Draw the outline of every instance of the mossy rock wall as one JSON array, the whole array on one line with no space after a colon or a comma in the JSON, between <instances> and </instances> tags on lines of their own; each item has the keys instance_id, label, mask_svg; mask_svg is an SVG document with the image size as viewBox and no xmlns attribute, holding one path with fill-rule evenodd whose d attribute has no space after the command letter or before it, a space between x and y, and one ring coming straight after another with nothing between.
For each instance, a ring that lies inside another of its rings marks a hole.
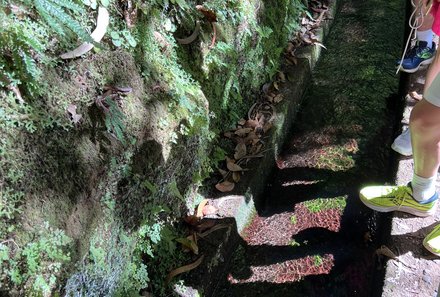
<instances>
[{"instance_id":1,"label":"mossy rock wall","mask_svg":"<svg viewBox=\"0 0 440 297\"><path fill-rule=\"evenodd\" d=\"M262 85L276 74L281 53L293 31L298 28L299 17L304 8L301 0L271 1L220 1L214 0L201 3L190 1L154 1L148 4L137 3L138 12L135 26L129 30L137 42L135 46L114 47L112 37L106 36L103 41L104 47L77 59L37 65L42 74L39 78L40 92L36 96L24 91L24 101L17 100L15 93L6 88L1 90L0 117L0 152L2 204L2 211L0 258L3 262L0 275L3 291L18 296L88 293L109 296L135 294L144 288L159 297L169 289L164 282L166 273L185 259L176 246L175 238L183 236L178 223L183 215L191 211L201 198L197 190L223 156L216 154L221 131L234 126L258 97ZM117 91L116 102L122 118L100 108L99 101L107 87L130 89L128 93ZM113 33L123 26L123 19L117 13L119 5L111 2L109 8ZM200 35L189 45L178 44L175 38L190 35L196 22L200 22ZM218 22L210 24L196 8L196 3L215 12ZM81 119L75 123L68 111L73 105ZM211 49L213 25L218 33L215 43ZM53 241L50 252L46 252L48 237Z\"/></svg>"}]
</instances>

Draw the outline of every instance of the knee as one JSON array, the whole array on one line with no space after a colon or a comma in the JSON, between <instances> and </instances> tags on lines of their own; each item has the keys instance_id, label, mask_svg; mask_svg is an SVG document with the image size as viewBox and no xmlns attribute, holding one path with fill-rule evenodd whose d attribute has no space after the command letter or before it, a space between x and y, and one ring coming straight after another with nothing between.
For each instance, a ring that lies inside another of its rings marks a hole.
<instances>
[{"instance_id":1,"label":"knee","mask_svg":"<svg viewBox=\"0 0 440 297\"><path fill-rule=\"evenodd\" d=\"M420 132L425 131L428 129L432 128L432 124L431 122L426 115L426 114L423 109L424 108L420 108L420 104L416 104L413 109L410 116L410 123L411 131L414 132Z\"/></svg>"}]
</instances>

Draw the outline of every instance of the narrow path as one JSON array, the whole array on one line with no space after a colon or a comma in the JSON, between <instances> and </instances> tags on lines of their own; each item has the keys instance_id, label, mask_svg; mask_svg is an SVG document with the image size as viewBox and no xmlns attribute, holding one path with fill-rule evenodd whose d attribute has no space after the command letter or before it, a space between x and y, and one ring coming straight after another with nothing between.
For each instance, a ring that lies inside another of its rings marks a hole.
<instances>
[{"instance_id":1,"label":"narrow path","mask_svg":"<svg viewBox=\"0 0 440 297\"><path fill-rule=\"evenodd\" d=\"M380 277L382 265L374 254L380 243L380 222L372 211L363 206L358 199L358 191L364 184L390 182L392 164L389 148L397 120L395 114L399 99L398 91L399 78L394 75L394 62L400 51L404 27L405 5L402 0L342 0L340 9L326 44L327 49L316 68L311 86L304 99L304 103L292 130L292 135L278 159L272 182L268 185L264 204L257 206L258 214L250 225L246 228L243 241L235 252L224 283L218 287L214 296L373 296L380 290Z\"/></svg>"}]
</instances>

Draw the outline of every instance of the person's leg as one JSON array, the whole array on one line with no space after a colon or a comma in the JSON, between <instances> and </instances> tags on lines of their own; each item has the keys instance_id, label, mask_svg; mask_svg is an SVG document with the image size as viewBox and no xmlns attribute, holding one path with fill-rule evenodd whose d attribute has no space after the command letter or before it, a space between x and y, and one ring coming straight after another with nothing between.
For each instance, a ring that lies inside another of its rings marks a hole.
<instances>
[{"instance_id":1,"label":"person's leg","mask_svg":"<svg viewBox=\"0 0 440 297\"><path fill-rule=\"evenodd\" d=\"M403 60L399 60L397 64L400 66L399 70L410 73L413 73L417 71L421 65L427 65L431 63L435 52L435 46L433 43L433 38L434 34L432 28L435 19L431 13L427 13L429 8L426 5L427 0L420 0L415 3L414 19L413 17L412 25L417 28L416 33L417 42L415 44L406 54Z\"/></svg>"}]
</instances>

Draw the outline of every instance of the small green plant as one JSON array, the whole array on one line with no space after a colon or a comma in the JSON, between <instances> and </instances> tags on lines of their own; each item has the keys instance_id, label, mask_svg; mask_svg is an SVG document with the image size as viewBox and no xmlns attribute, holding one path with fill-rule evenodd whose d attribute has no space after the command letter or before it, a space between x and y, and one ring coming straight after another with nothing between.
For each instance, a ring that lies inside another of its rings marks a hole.
<instances>
[{"instance_id":1,"label":"small green plant","mask_svg":"<svg viewBox=\"0 0 440 297\"><path fill-rule=\"evenodd\" d=\"M319 255L315 255L314 257L313 255L314 266L316 266L317 267L322 265L323 263L323 258Z\"/></svg>"},{"instance_id":2,"label":"small green plant","mask_svg":"<svg viewBox=\"0 0 440 297\"><path fill-rule=\"evenodd\" d=\"M117 102L110 97L106 97L104 100L108 107L108 111L105 114L105 124L107 131L114 134L118 140L125 144L126 144L125 137L124 138L125 127L124 123L125 117L118 106Z\"/></svg>"},{"instance_id":3,"label":"small green plant","mask_svg":"<svg viewBox=\"0 0 440 297\"><path fill-rule=\"evenodd\" d=\"M326 210L332 209L336 209L342 211L343 211L346 206L346 202L347 198L346 196L339 196L341 197L329 198L316 198L316 199L304 202L304 205L309 211L314 213Z\"/></svg>"},{"instance_id":4,"label":"small green plant","mask_svg":"<svg viewBox=\"0 0 440 297\"><path fill-rule=\"evenodd\" d=\"M36 238L21 247L16 244L13 240L7 240L0 244L0 257L2 272L0 276L1 284L7 287L12 286L24 288L28 292L34 292L48 297L55 287L63 266L70 261L70 255L66 251L71 243L71 239L65 235L64 231L50 227L47 221L41 230L36 234ZM13 245L5 245L6 241L14 243Z\"/></svg>"},{"instance_id":5,"label":"small green plant","mask_svg":"<svg viewBox=\"0 0 440 297\"><path fill-rule=\"evenodd\" d=\"M297 247L300 246L300 243L298 242L294 239L292 239L289 243L289 245L293 247Z\"/></svg>"},{"instance_id":6,"label":"small green plant","mask_svg":"<svg viewBox=\"0 0 440 297\"><path fill-rule=\"evenodd\" d=\"M110 33L113 45L117 47L121 47L121 46L125 48L136 47L137 43L136 39L133 36L128 30L123 30L121 31L114 31Z\"/></svg>"},{"instance_id":7,"label":"small green plant","mask_svg":"<svg viewBox=\"0 0 440 297\"><path fill-rule=\"evenodd\" d=\"M290 219L291 223L294 225L298 224L297 223L297 219L296 215L292 215Z\"/></svg>"}]
</instances>

